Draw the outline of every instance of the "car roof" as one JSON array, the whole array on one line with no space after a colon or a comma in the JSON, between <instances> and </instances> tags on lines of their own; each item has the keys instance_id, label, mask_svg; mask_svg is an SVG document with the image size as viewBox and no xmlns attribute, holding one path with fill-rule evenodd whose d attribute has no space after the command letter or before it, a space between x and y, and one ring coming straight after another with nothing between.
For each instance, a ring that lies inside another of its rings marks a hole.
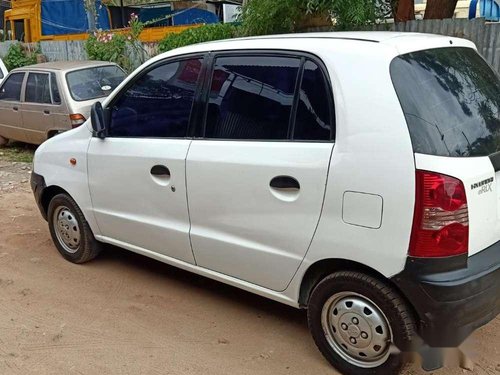
<instances>
[{"instance_id":1,"label":"car roof","mask_svg":"<svg viewBox=\"0 0 500 375\"><path fill-rule=\"evenodd\" d=\"M49 62L37 64L30 65L15 69L16 70L49 70L68 71L85 68L99 66L112 65L116 65L115 63L104 61L99 61L88 60L84 61L61 61Z\"/></svg>"},{"instance_id":2,"label":"car roof","mask_svg":"<svg viewBox=\"0 0 500 375\"><path fill-rule=\"evenodd\" d=\"M475 48L474 43L465 39L432 34L405 32L375 31L358 31L354 32L320 32L274 35L229 39L191 45L168 51L153 58L148 62L154 62L166 57L184 54L212 51L256 49L291 49L305 51L311 51L320 48L348 43L350 51L363 50L370 46L380 46L379 51L391 49L395 55L424 49L451 46L449 45Z\"/></svg>"}]
</instances>

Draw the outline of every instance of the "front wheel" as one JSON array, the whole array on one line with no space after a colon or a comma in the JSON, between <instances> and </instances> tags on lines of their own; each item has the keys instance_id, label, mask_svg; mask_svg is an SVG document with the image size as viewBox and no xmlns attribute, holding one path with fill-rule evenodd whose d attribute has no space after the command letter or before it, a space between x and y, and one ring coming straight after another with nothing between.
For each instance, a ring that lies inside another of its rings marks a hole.
<instances>
[{"instance_id":1,"label":"front wheel","mask_svg":"<svg viewBox=\"0 0 500 375\"><path fill-rule=\"evenodd\" d=\"M48 209L48 219L49 227L52 239L58 250L64 258L74 263L83 263L91 260L97 256L101 250L102 245L95 239L89 225L80 209L74 200L68 194L58 194L50 201Z\"/></svg>"},{"instance_id":2,"label":"front wheel","mask_svg":"<svg viewBox=\"0 0 500 375\"><path fill-rule=\"evenodd\" d=\"M357 272L344 271L331 274L322 280L314 289L311 295L308 308L308 320L310 329L316 344L327 360L343 374L350 375L398 374L403 364L400 352L408 348L414 336L415 324L412 313L406 303L392 287L370 276Z\"/></svg>"}]
</instances>

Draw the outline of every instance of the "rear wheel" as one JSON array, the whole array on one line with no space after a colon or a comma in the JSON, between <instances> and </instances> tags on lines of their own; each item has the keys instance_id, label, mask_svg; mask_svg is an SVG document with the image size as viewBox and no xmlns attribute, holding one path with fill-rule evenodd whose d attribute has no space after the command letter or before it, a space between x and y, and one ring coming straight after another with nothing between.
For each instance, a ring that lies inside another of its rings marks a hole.
<instances>
[{"instance_id":1,"label":"rear wheel","mask_svg":"<svg viewBox=\"0 0 500 375\"><path fill-rule=\"evenodd\" d=\"M83 263L91 260L97 256L101 250L102 245L95 239L87 222L81 210L70 196L66 194L58 194L50 201L48 209L48 220L50 232L54 243L63 257L74 263Z\"/></svg>"},{"instance_id":2,"label":"rear wheel","mask_svg":"<svg viewBox=\"0 0 500 375\"><path fill-rule=\"evenodd\" d=\"M7 144L9 141L10 140L2 136L0 136L0 147L7 145Z\"/></svg>"},{"instance_id":3,"label":"rear wheel","mask_svg":"<svg viewBox=\"0 0 500 375\"><path fill-rule=\"evenodd\" d=\"M370 276L357 272L346 271L334 273L323 279L312 292L308 308L308 318L310 329L317 346L328 361L344 374L364 375L369 374L398 374L403 364L401 353L409 347L415 331L415 324L412 314L405 301L390 286Z\"/></svg>"}]
</instances>

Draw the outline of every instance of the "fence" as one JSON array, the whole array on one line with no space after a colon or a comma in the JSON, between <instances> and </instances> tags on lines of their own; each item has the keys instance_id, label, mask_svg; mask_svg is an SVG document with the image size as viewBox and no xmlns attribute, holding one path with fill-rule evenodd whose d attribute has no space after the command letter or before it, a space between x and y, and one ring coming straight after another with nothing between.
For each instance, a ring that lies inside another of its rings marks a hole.
<instances>
[{"instance_id":1,"label":"fence","mask_svg":"<svg viewBox=\"0 0 500 375\"><path fill-rule=\"evenodd\" d=\"M76 40L74 41L43 41L39 43L42 54L46 57L48 61L62 61L85 60L88 58L84 45L85 41ZM142 43L143 50L140 54L135 50L131 48L127 51L127 55L130 59L133 67L137 67L144 61L158 53L158 43ZM6 55L9 48L14 42L7 41L0 43L0 58ZM28 49L35 50L38 44L34 43L27 43L23 45Z\"/></svg>"},{"instance_id":2,"label":"fence","mask_svg":"<svg viewBox=\"0 0 500 375\"><path fill-rule=\"evenodd\" d=\"M368 30L418 32L431 33L459 37L468 39L474 42L477 46L479 51L500 74L500 23L488 23L481 19L468 20L466 19L446 19L444 20L418 20L394 24L382 24L370 26ZM66 60L83 60L87 58L83 41L45 41L40 43L42 53L46 56L49 61ZM128 55L130 56L133 66L138 66L140 62L157 54L157 44L153 43L143 43L144 50L142 56L138 56L134 51L129 51ZM6 54L11 42L0 43L0 57ZM306 31L327 31L331 28L314 28Z\"/></svg>"},{"instance_id":3,"label":"fence","mask_svg":"<svg viewBox=\"0 0 500 375\"><path fill-rule=\"evenodd\" d=\"M443 20L417 20L392 24L387 23L370 26L364 29L370 31L391 31L414 32L439 34L469 39L475 43L479 51L494 68L500 73L500 23L489 23L482 19L475 19L471 20L465 19L445 19ZM309 28L307 32L324 31L330 31L331 28L320 27L318 28Z\"/></svg>"}]
</instances>

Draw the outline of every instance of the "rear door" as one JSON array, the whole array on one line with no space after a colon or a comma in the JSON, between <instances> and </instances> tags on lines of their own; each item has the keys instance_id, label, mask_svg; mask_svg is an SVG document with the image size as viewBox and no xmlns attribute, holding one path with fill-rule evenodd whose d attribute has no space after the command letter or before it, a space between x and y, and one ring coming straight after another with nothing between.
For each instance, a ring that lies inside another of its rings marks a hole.
<instances>
[{"instance_id":1,"label":"rear door","mask_svg":"<svg viewBox=\"0 0 500 375\"><path fill-rule=\"evenodd\" d=\"M311 241L321 213L329 163L333 145L332 98L326 77L320 63L294 54L225 54L215 56L209 85L207 113L203 138L192 141L187 160L188 199L191 224L190 237L197 265L274 290L284 290L302 261Z\"/></svg>"},{"instance_id":2,"label":"rear door","mask_svg":"<svg viewBox=\"0 0 500 375\"><path fill-rule=\"evenodd\" d=\"M415 154L415 160L417 169L440 173L460 179L465 186L467 200L469 235L468 243L469 255L473 255L500 240L500 80L498 75L473 49L461 47L446 47L414 52L397 57L391 64L391 75L406 118Z\"/></svg>"},{"instance_id":3,"label":"rear door","mask_svg":"<svg viewBox=\"0 0 500 375\"><path fill-rule=\"evenodd\" d=\"M30 143L40 144L47 139L47 135L50 130L54 128L54 119L51 113L55 105L52 102L50 86L50 76L48 72L29 72L27 77L24 101L21 107L23 125Z\"/></svg>"},{"instance_id":4,"label":"rear door","mask_svg":"<svg viewBox=\"0 0 500 375\"><path fill-rule=\"evenodd\" d=\"M22 124L22 118L20 110L21 104L22 89L24 81L25 73L23 72L16 72L11 74L5 79L0 87L0 135L6 138L21 141L27 142L28 140Z\"/></svg>"}]
</instances>

